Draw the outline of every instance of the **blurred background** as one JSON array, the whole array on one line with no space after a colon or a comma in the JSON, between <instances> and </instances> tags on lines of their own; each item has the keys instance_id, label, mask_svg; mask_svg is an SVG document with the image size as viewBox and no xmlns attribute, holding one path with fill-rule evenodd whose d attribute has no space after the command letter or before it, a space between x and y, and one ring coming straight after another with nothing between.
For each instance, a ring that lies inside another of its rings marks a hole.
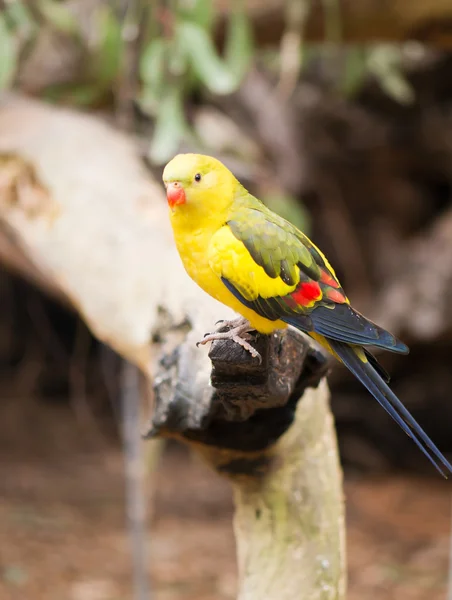
<instances>
[{"instance_id":1,"label":"blurred background","mask_svg":"<svg viewBox=\"0 0 452 600\"><path fill-rule=\"evenodd\" d=\"M136 143L149 176L159 182L164 164L178 151L198 151L219 157L254 194L305 231L328 256L356 308L400 336L412 348L409 357L380 356L392 376L393 389L444 452L452 453L452 7L438 0L383 2L375 0L160 0L3 0L0 4L0 88L89 113L125 132ZM77 315L2 263L0 267L0 598L9 599L121 600L132 597L130 554L124 519L124 490L118 377L123 359L97 340ZM445 600L447 591L450 536L450 484L441 480L412 443L344 369L334 365L330 379L341 457L345 471L350 599ZM183 447L167 443L158 464L149 518L150 568L155 597L160 600L228 600L235 597L236 576L230 488Z\"/></svg>"}]
</instances>

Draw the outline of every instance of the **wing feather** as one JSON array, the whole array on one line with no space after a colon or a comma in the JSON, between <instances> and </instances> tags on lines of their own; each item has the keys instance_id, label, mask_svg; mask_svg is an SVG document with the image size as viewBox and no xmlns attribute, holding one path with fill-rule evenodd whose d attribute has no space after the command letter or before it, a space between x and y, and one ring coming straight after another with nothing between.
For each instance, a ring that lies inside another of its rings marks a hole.
<instances>
[{"instance_id":1,"label":"wing feather","mask_svg":"<svg viewBox=\"0 0 452 600\"><path fill-rule=\"evenodd\" d=\"M320 280L321 271L309 249L302 243L291 229L287 229L268 219L266 215L257 210L248 210L235 214L227 223L234 236L245 246L256 263L263 268L268 275L273 278L279 277L281 273L281 264L284 260L287 265L285 272L286 279L291 281L292 285L296 283L296 271L292 268L296 266L314 280Z\"/></svg>"},{"instance_id":2,"label":"wing feather","mask_svg":"<svg viewBox=\"0 0 452 600\"><path fill-rule=\"evenodd\" d=\"M254 209L236 216L214 235L209 250L209 259L211 267L225 285L244 306L253 310L259 315L270 320L282 320L308 333L313 332L331 339L351 344L380 346L395 352L407 352L408 348L391 334L367 319L351 307L334 273L323 256L309 240L305 243L305 236L289 224L287 230Z\"/></svg>"}]
</instances>

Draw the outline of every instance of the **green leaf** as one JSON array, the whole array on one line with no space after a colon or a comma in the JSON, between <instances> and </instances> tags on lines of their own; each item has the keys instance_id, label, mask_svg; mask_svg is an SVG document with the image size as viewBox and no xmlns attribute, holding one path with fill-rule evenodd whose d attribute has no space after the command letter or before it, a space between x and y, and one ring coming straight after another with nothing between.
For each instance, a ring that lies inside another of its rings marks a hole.
<instances>
[{"instance_id":1,"label":"green leaf","mask_svg":"<svg viewBox=\"0 0 452 600\"><path fill-rule=\"evenodd\" d=\"M218 94L230 94L238 87L239 79L233 75L226 65L219 57L208 33L200 26L187 21L183 21L176 27L176 35L180 42L183 49L188 57L193 70L204 85L212 92Z\"/></svg>"},{"instance_id":2,"label":"green leaf","mask_svg":"<svg viewBox=\"0 0 452 600\"><path fill-rule=\"evenodd\" d=\"M15 31L17 29L20 31L30 32L37 26L28 8L20 1L16 0L16 1L8 3L4 12L8 15L8 19L13 23Z\"/></svg>"},{"instance_id":3,"label":"green leaf","mask_svg":"<svg viewBox=\"0 0 452 600\"><path fill-rule=\"evenodd\" d=\"M161 99L155 88L149 85L144 84L139 92L137 99L138 104L143 112L148 115L155 116L158 111L158 107L160 103Z\"/></svg>"},{"instance_id":4,"label":"green leaf","mask_svg":"<svg viewBox=\"0 0 452 600\"><path fill-rule=\"evenodd\" d=\"M246 73L249 67L253 53L253 38L249 19L244 11L235 10L230 17L226 41L225 56L225 60L227 65L238 81L240 81Z\"/></svg>"},{"instance_id":5,"label":"green leaf","mask_svg":"<svg viewBox=\"0 0 452 600\"><path fill-rule=\"evenodd\" d=\"M179 77L184 76L185 80L189 74L189 60L186 52L184 46L180 42L178 38L172 39L172 43L168 53L168 70L171 75L175 77Z\"/></svg>"},{"instance_id":6,"label":"green leaf","mask_svg":"<svg viewBox=\"0 0 452 600\"><path fill-rule=\"evenodd\" d=\"M369 53L368 68L378 80L383 90L391 97L397 101L404 104L408 104L414 102L414 90L404 76L401 63L401 52L399 48L389 45L379 45Z\"/></svg>"},{"instance_id":7,"label":"green leaf","mask_svg":"<svg viewBox=\"0 0 452 600\"><path fill-rule=\"evenodd\" d=\"M195 0L194 5L191 11L191 17L195 23L208 30L209 30L213 23L214 11L214 3L210 0Z\"/></svg>"},{"instance_id":8,"label":"green leaf","mask_svg":"<svg viewBox=\"0 0 452 600\"><path fill-rule=\"evenodd\" d=\"M178 150L180 142L187 130L187 126L185 118L181 91L179 87L174 86L169 89L160 104L156 122L155 129L149 153L149 157L152 162L156 164L163 164L169 160Z\"/></svg>"},{"instance_id":9,"label":"green leaf","mask_svg":"<svg viewBox=\"0 0 452 600\"><path fill-rule=\"evenodd\" d=\"M8 28L5 19L4 15L0 14L0 90L8 88L12 82L16 71L18 56L18 49L13 35Z\"/></svg>"},{"instance_id":10,"label":"green leaf","mask_svg":"<svg viewBox=\"0 0 452 600\"><path fill-rule=\"evenodd\" d=\"M207 30L209 30L213 23L214 10L214 3L210 0L179 0L179 6L182 16Z\"/></svg>"},{"instance_id":11,"label":"green leaf","mask_svg":"<svg viewBox=\"0 0 452 600\"><path fill-rule=\"evenodd\" d=\"M118 21L109 5L102 5L95 14L95 20L99 33L99 39L97 51L93 58L94 62L93 73L100 88L104 88L111 84L117 75L121 64L121 58L123 54L123 42L120 23Z\"/></svg>"},{"instance_id":12,"label":"green leaf","mask_svg":"<svg viewBox=\"0 0 452 600\"><path fill-rule=\"evenodd\" d=\"M140 59L139 70L140 77L143 83L138 100L143 111L149 114L155 114L157 108L162 95L165 82L165 62L168 49L168 41L161 38L156 38L147 45Z\"/></svg>"},{"instance_id":13,"label":"green leaf","mask_svg":"<svg viewBox=\"0 0 452 600\"><path fill-rule=\"evenodd\" d=\"M92 83L76 83L62 83L60 84L50 85L43 91L43 97L50 102L58 103L70 104L78 106L90 106L96 103L105 91Z\"/></svg>"},{"instance_id":14,"label":"green leaf","mask_svg":"<svg viewBox=\"0 0 452 600\"><path fill-rule=\"evenodd\" d=\"M363 48L357 47L348 49L345 59L345 63L344 70L340 86L345 95L350 96L356 93L362 85L368 73L367 56L366 50Z\"/></svg>"},{"instance_id":15,"label":"green leaf","mask_svg":"<svg viewBox=\"0 0 452 600\"><path fill-rule=\"evenodd\" d=\"M388 95L401 104L410 104L414 102L415 98L415 94L413 89L407 80L403 77L401 73L395 72L391 73L387 73L384 77L380 78L380 83L383 89Z\"/></svg>"},{"instance_id":16,"label":"green leaf","mask_svg":"<svg viewBox=\"0 0 452 600\"><path fill-rule=\"evenodd\" d=\"M37 0L37 8L43 17L56 29L67 34L73 34L78 33L79 27L74 15L70 12L65 4L56 0Z\"/></svg>"},{"instance_id":17,"label":"green leaf","mask_svg":"<svg viewBox=\"0 0 452 600\"><path fill-rule=\"evenodd\" d=\"M139 68L140 79L148 86L152 88L156 88L160 87L164 74L164 70L166 46L165 40L162 38L156 38L147 45L140 59Z\"/></svg>"}]
</instances>

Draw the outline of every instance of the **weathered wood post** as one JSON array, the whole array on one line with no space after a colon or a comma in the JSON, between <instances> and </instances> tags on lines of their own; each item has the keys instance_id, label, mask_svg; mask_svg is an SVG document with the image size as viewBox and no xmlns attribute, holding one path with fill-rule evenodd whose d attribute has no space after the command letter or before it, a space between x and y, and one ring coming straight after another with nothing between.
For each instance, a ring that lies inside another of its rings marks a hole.
<instances>
[{"instance_id":1,"label":"weathered wood post","mask_svg":"<svg viewBox=\"0 0 452 600\"><path fill-rule=\"evenodd\" d=\"M155 386L156 400L150 436L175 437L191 445L221 474L228 477L233 487L236 511L234 520L239 572L239 600L321 600L345 598L345 576L344 521L341 473L325 375L327 367L325 359L297 332L291 330L256 338L257 347L263 358L261 365L239 346L229 341L215 342L210 350L211 374L203 367L202 350L195 348L193 334L169 356L163 357Z\"/></svg>"}]
</instances>

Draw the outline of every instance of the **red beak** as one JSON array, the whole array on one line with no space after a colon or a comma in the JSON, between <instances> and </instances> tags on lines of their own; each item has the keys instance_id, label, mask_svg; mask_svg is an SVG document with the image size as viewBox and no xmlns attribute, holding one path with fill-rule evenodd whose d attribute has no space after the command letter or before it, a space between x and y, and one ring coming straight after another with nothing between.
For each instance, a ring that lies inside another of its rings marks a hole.
<instances>
[{"instance_id":1,"label":"red beak","mask_svg":"<svg viewBox=\"0 0 452 600\"><path fill-rule=\"evenodd\" d=\"M170 207L173 208L177 205L185 204L186 200L185 192L180 183L176 181L174 182L168 183L167 188L167 200Z\"/></svg>"}]
</instances>

